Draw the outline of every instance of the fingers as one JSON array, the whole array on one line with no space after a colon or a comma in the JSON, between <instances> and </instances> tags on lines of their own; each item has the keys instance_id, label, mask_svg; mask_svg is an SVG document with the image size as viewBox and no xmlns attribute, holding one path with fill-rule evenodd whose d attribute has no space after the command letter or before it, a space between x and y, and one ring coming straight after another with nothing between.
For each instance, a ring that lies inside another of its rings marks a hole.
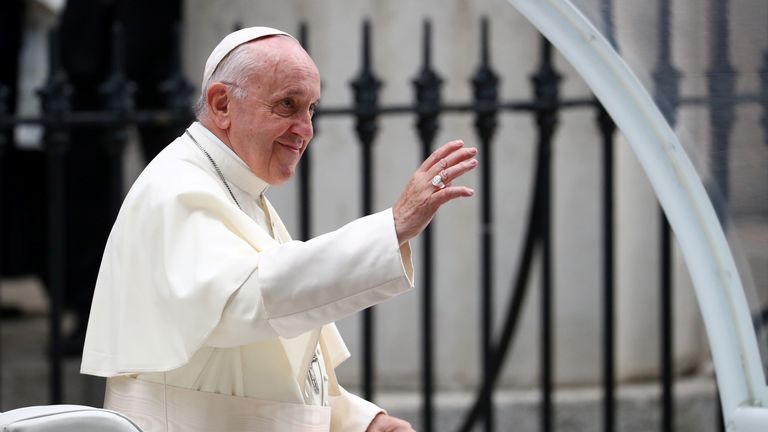
<instances>
[{"instance_id":1,"label":"fingers","mask_svg":"<svg viewBox=\"0 0 768 432\"><path fill-rule=\"evenodd\" d=\"M419 170L425 172L433 181L433 185L439 189L442 189L451 184L449 183L477 166L477 161L472 159L477 153L477 148L463 148L464 144L463 140L454 140L445 144L433 152L422 164Z\"/></svg>"},{"instance_id":2,"label":"fingers","mask_svg":"<svg viewBox=\"0 0 768 432\"><path fill-rule=\"evenodd\" d=\"M422 165L422 167L431 165L427 172L433 180L432 184L435 188L430 199L438 207L453 199L472 196L475 192L471 189L466 187L452 187L451 182L478 166L478 162L474 157L477 153L477 148L463 148L464 142L461 140L455 140L445 144L433 152ZM436 180L442 180L442 182L435 184ZM433 176L439 176L439 179Z\"/></svg>"},{"instance_id":3,"label":"fingers","mask_svg":"<svg viewBox=\"0 0 768 432\"><path fill-rule=\"evenodd\" d=\"M447 185L453 180L459 177L469 171L473 169L478 165L478 161L474 159L466 160L461 162L440 171L439 174L446 185ZM472 153L476 155L476 151Z\"/></svg>"},{"instance_id":4,"label":"fingers","mask_svg":"<svg viewBox=\"0 0 768 432\"><path fill-rule=\"evenodd\" d=\"M437 191L432 194L431 198L436 206L437 208L448 202L455 199L465 197L470 197L474 195L474 190L470 188L463 186L458 186L454 187L447 187L443 189Z\"/></svg>"},{"instance_id":5,"label":"fingers","mask_svg":"<svg viewBox=\"0 0 768 432\"><path fill-rule=\"evenodd\" d=\"M428 172L436 174L451 168L460 163L468 160L477 155L477 149L471 147L469 148L460 148L454 151L445 157L438 160L438 161Z\"/></svg>"},{"instance_id":6,"label":"fingers","mask_svg":"<svg viewBox=\"0 0 768 432\"><path fill-rule=\"evenodd\" d=\"M439 161L457 150L463 147L464 143L462 140L455 140L447 143L442 146L436 150L424 161L420 167L421 170L426 172L427 171L434 166L439 163Z\"/></svg>"}]
</instances>

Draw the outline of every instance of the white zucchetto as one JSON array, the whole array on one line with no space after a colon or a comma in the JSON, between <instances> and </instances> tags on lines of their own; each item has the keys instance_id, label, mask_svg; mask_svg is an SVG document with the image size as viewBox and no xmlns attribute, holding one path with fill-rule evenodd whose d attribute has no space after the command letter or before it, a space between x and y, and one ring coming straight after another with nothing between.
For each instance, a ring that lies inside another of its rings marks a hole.
<instances>
[{"instance_id":1,"label":"white zucchetto","mask_svg":"<svg viewBox=\"0 0 768 432\"><path fill-rule=\"evenodd\" d=\"M201 91L205 93L207 83L210 78L222 60L233 50L239 46L247 42L269 36L282 35L293 37L289 34L280 30L268 27L250 27L235 31L226 36L212 51L206 62L204 70Z\"/></svg>"}]
</instances>

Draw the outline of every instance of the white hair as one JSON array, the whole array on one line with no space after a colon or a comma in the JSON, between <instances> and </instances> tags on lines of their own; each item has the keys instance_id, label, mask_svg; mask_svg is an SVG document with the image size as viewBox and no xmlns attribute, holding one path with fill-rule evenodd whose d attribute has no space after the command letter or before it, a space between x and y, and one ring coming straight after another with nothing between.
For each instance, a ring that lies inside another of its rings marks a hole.
<instances>
[{"instance_id":1,"label":"white hair","mask_svg":"<svg viewBox=\"0 0 768 432\"><path fill-rule=\"evenodd\" d=\"M257 56L253 52L253 43L244 43L233 50L221 61L205 84L204 89L193 107L196 116L199 120L208 113L207 93L211 85L218 82L224 83L232 87L232 96L240 100L248 96L246 85L248 79L263 72L267 65L274 63L276 55L272 53L268 54L262 51Z\"/></svg>"}]
</instances>

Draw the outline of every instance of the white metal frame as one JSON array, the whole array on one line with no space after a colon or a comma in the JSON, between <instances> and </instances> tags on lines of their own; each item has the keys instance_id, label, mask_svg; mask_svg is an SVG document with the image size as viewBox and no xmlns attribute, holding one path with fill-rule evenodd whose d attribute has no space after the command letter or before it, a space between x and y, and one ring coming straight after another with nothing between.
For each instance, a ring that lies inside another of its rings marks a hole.
<instances>
[{"instance_id":1,"label":"white metal frame","mask_svg":"<svg viewBox=\"0 0 768 432\"><path fill-rule=\"evenodd\" d=\"M20 408L0 413L0 431L7 432L142 432L141 428L123 414L109 410L79 405L44 405Z\"/></svg>"},{"instance_id":2,"label":"white metal frame","mask_svg":"<svg viewBox=\"0 0 768 432\"><path fill-rule=\"evenodd\" d=\"M678 241L693 282L712 352L727 430L743 432L768 430L768 405L768 392L756 338L741 280L724 233L700 179L677 137L640 81L601 33L569 0L509 0L562 54L575 68L607 110L630 144L652 185Z\"/></svg>"}]
</instances>

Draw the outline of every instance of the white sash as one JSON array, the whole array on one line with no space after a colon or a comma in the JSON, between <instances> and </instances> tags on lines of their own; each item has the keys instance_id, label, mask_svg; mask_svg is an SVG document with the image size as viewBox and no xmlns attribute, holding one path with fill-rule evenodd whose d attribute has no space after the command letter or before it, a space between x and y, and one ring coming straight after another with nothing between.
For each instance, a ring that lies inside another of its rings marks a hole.
<instances>
[{"instance_id":1,"label":"white sash","mask_svg":"<svg viewBox=\"0 0 768 432\"><path fill-rule=\"evenodd\" d=\"M119 412L129 417L146 432L208 432L212 431L231 432L330 432L331 408L270 401L198 391L149 382L126 376L108 377L104 404L105 408Z\"/></svg>"}]
</instances>

